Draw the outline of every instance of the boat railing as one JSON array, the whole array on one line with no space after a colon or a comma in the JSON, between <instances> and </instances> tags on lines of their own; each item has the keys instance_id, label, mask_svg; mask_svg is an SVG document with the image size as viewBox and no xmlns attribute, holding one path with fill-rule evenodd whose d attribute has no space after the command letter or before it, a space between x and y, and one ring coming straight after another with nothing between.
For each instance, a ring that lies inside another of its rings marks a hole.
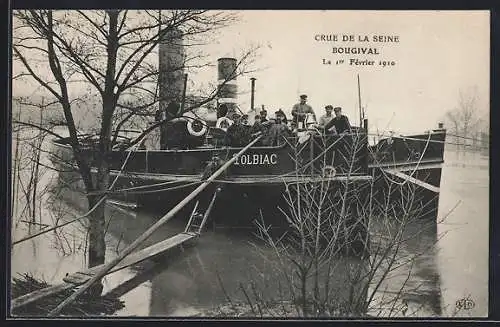
<instances>
[{"instance_id":1,"label":"boat railing","mask_svg":"<svg viewBox=\"0 0 500 327\"><path fill-rule=\"evenodd\" d=\"M299 161L303 167L305 173L313 175L324 175L326 171L330 174L333 173L337 175L364 175L368 174L368 161L367 138L365 133L346 133L338 135L314 135L306 142L302 146L297 148L297 153L299 156Z\"/></svg>"},{"instance_id":2,"label":"boat railing","mask_svg":"<svg viewBox=\"0 0 500 327\"><path fill-rule=\"evenodd\" d=\"M432 160L442 161L444 154L444 148L446 141L446 134L445 130L439 130L439 132L431 132L424 134L408 136L402 135L395 135L382 139L376 144L369 147L370 160L375 164L386 163L392 163Z\"/></svg>"},{"instance_id":3,"label":"boat railing","mask_svg":"<svg viewBox=\"0 0 500 327\"><path fill-rule=\"evenodd\" d=\"M257 164L250 163L249 159L242 158L240 167L233 170L237 175L279 175L284 172L297 171L301 174L312 175L323 175L327 170L329 174L333 171L338 175L363 175L368 173L367 144L366 134L361 132L336 135L324 135L308 130L309 137L306 141L303 135L281 136L277 145L254 145L248 155L259 155L259 159ZM199 174L216 153L224 160L239 151L241 147L222 146L218 147L213 146L188 149L173 149L161 150L135 149L120 151L113 151L107 156L112 169L120 169L124 157L128 158L126 170L130 172L144 173L175 174ZM57 154L64 157L67 161L71 161L72 153L69 145L55 144ZM100 156L97 152L90 149L86 157L91 165Z\"/></svg>"}]
</instances>

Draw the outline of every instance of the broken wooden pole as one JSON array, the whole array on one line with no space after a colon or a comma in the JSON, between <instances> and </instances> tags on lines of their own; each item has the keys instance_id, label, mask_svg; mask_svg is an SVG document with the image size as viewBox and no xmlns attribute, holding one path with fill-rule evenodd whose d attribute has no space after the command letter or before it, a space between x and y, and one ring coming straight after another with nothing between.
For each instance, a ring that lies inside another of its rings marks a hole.
<instances>
[{"instance_id":1,"label":"broken wooden pole","mask_svg":"<svg viewBox=\"0 0 500 327\"><path fill-rule=\"evenodd\" d=\"M190 226L194 216L196 214L198 205L199 203L199 201L197 201L191 214L187 224L186 225L184 232L188 232L189 228L189 226Z\"/></svg>"},{"instance_id":2,"label":"broken wooden pole","mask_svg":"<svg viewBox=\"0 0 500 327\"><path fill-rule=\"evenodd\" d=\"M132 243L118 256L107 264L101 269L87 282L70 296L62 302L47 315L52 316L58 314L64 308L87 290L97 281L102 279L109 271L128 255L132 252L148 238L160 227L169 220L187 204L192 200L231 165L244 153L260 139L263 135L259 135L223 165L198 187L161 218Z\"/></svg>"},{"instance_id":3,"label":"broken wooden pole","mask_svg":"<svg viewBox=\"0 0 500 327\"><path fill-rule=\"evenodd\" d=\"M208 208L207 208L202 221L198 230L198 233L202 233L201 232L205 224L216 200L217 194L222 190L218 187L215 192L209 205Z\"/></svg>"}]
</instances>

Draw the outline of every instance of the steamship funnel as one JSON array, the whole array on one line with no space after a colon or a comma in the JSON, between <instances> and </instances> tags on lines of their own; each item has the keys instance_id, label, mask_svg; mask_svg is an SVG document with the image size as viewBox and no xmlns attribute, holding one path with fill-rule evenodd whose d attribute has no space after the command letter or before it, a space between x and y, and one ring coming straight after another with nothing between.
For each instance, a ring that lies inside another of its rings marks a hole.
<instances>
[{"instance_id":1,"label":"steamship funnel","mask_svg":"<svg viewBox=\"0 0 500 327\"><path fill-rule=\"evenodd\" d=\"M165 33L160 41L159 48L159 85L160 109L163 113L170 102L173 101L179 104L181 104L184 86L184 69L185 51L183 43L183 36L182 31L176 28L170 28Z\"/></svg>"},{"instance_id":2,"label":"steamship funnel","mask_svg":"<svg viewBox=\"0 0 500 327\"><path fill-rule=\"evenodd\" d=\"M237 111L237 78L236 80L237 73L236 71L237 67L237 60L234 58L218 58L218 91L217 98L219 105L225 103L228 107L228 115L229 115Z\"/></svg>"}]
</instances>

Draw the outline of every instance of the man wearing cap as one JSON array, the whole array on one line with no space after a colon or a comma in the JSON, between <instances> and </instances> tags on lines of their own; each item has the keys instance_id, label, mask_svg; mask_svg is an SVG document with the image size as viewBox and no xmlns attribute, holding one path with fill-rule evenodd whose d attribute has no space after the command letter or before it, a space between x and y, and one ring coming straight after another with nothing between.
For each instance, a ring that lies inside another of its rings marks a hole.
<instances>
[{"instance_id":1,"label":"man wearing cap","mask_svg":"<svg viewBox=\"0 0 500 327\"><path fill-rule=\"evenodd\" d=\"M288 121L286 115L282 109L277 110L275 113L276 120L280 119L283 124L287 125L288 123Z\"/></svg>"},{"instance_id":2,"label":"man wearing cap","mask_svg":"<svg viewBox=\"0 0 500 327\"><path fill-rule=\"evenodd\" d=\"M326 106L325 107L325 115L321 116L319 120L319 126L324 128L326 125L326 124L330 122L334 117L332 114L333 110L333 106L332 105L328 105Z\"/></svg>"},{"instance_id":3,"label":"man wearing cap","mask_svg":"<svg viewBox=\"0 0 500 327\"><path fill-rule=\"evenodd\" d=\"M268 121L267 116L267 111L264 109L263 108L260 112L260 122L263 123L267 122Z\"/></svg>"},{"instance_id":4,"label":"man wearing cap","mask_svg":"<svg viewBox=\"0 0 500 327\"><path fill-rule=\"evenodd\" d=\"M284 141L282 137L285 136L290 136L291 132L288 127L285 123L283 119L286 117L283 111L279 110L275 112L275 117L274 122L269 125L268 131L264 136L262 140L262 145L273 146L280 145Z\"/></svg>"},{"instance_id":5,"label":"man wearing cap","mask_svg":"<svg viewBox=\"0 0 500 327\"><path fill-rule=\"evenodd\" d=\"M351 131L351 127L348 118L344 115L342 115L341 111L341 107L335 107L334 109L335 117L327 123L324 127L325 131L329 131L332 127L335 127L335 129L338 134L345 133L350 133Z\"/></svg>"},{"instance_id":6,"label":"man wearing cap","mask_svg":"<svg viewBox=\"0 0 500 327\"><path fill-rule=\"evenodd\" d=\"M300 102L294 105L292 109L292 113L293 119L296 122L304 122L306 117L308 113L315 115L313 110L311 106L307 104L306 105L307 99L307 95L304 94L300 96Z\"/></svg>"}]
</instances>

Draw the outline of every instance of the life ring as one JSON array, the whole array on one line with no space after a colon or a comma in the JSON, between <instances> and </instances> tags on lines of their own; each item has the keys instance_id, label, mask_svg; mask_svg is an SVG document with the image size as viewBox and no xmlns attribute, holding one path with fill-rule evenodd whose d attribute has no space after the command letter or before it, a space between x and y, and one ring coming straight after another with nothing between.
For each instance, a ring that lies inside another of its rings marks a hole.
<instances>
[{"instance_id":1,"label":"life ring","mask_svg":"<svg viewBox=\"0 0 500 327\"><path fill-rule=\"evenodd\" d=\"M221 117L217 120L216 124L216 128L223 129L221 130L227 131L227 130L234 122L234 121L226 117Z\"/></svg>"},{"instance_id":2,"label":"life ring","mask_svg":"<svg viewBox=\"0 0 500 327\"><path fill-rule=\"evenodd\" d=\"M202 120L196 119L192 120L189 120L188 124L187 122L187 127L188 131L191 135L199 137L203 135L207 132L208 128L206 122Z\"/></svg>"}]
</instances>

